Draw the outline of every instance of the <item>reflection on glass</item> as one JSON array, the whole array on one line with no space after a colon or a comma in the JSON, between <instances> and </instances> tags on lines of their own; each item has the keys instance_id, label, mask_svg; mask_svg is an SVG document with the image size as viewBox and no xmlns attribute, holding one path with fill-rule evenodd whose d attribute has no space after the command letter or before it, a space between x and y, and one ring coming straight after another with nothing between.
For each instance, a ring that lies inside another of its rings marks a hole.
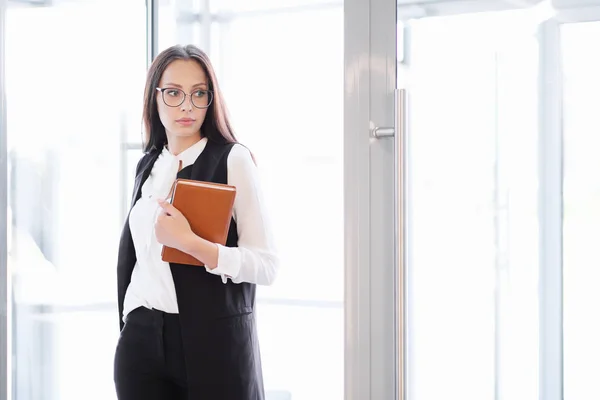
<instances>
[{"instance_id":1,"label":"reflection on glass","mask_svg":"<svg viewBox=\"0 0 600 400\"><path fill-rule=\"evenodd\" d=\"M312 6L288 9L283 2L210 2L212 17L192 2L172 2L161 6L159 20L170 20L159 28L159 51L176 42L197 44L206 49L214 63L237 136L255 155L261 172L282 259L281 273L273 287L259 287L257 312L265 384L269 400L327 400L343 400L343 227L343 6L312 2ZM192 22L175 24L175 14L180 21L190 17L190 6L197 17ZM243 7L256 7L252 13L241 13ZM190 23L202 34L196 37Z\"/></svg>"},{"instance_id":2,"label":"reflection on glass","mask_svg":"<svg viewBox=\"0 0 600 400\"><path fill-rule=\"evenodd\" d=\"M342 0L335 1L327 0L255 0L251 1L239 0L221 0L210 4L211 11L241 13L248 13L252 12L257 13L267 11L267 12L279 9L285 12L296 9L319 9L335 7L340 8L343 4Z\"/></svg>"},{"instance_id":3,"label":"reflection on glass","mask_svg":"<svg viewBox=\"0 0 600 400\"><path fill-rule=\"evenodd\" d=\"M207 45L210 34L207 35L206 29L210 29L213 22L213 17L204 6L210 2L206 0L199 1L185 0L168 0L157 2L158 10L158 27L159 31L158 42L159 51L176 44L194 44L208 52Z\"/></svg>"},{"instance_id":4,"label":"reflection on glass","mask_svg":"<svg viewBox=\"0 0 600 400\"><path fill-rule=\"evenodd\" d=\"M600 280L600 255L597 250L600 239L600 159L600 115L598 111L598 94L600 90L600 56L597 51L593 51L584 43L596 43L600 38L600 22L563 25L561 29L564 75L563 87L564 95L564 142L563 231L563 307L564 395L565 400L600 398L600 389L597 384L598 364L600 357L600 292L598 288Z\"/></svg>"},{"instance_id":5,"label":"reflection on glass","mask_svg":"<svg viewBox=\"0 0 600 400\"><path fill-rule=\"evenodd\" d=\"M127 130L136 120L134 131L139 140L141 102L146 63L145 48L145 1L82 1L60 2L44 7L31 7L9 3L6 24L6 68L8 123L10 241L8 263L13 285L13 372L13 400L77 400L94 398L110 400L115 398L112 376L112 357L118 334L115 273L117 244L122 223L121 208L123 193L120 183L124 172L121 142L130 134Z\"/></svg>"},{"instance_id":6,"label":"reflection on glass","mask_svg":"<svg viewBox=\"0 0 600 400\"><path fill-rule=\"evenodd\" d=\"M480 13L411 21L406 32L409 65L399 67L399 82L406 81L409 89L409 164L408 371L408 399L413 400L455 398L463 400L538 399L538 308L537 133L537 45L531 27L519 24L516 13Z\"/></svg>"}]
</instances>

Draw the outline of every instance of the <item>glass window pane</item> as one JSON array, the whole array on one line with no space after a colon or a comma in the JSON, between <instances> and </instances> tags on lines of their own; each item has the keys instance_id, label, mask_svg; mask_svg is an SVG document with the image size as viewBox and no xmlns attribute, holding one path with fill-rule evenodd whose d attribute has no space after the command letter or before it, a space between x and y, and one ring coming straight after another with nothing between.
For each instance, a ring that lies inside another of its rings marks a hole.
<instances>
[{"instance_id":1,"label":"glass window pane","mask_svg":"<svg viewBox=\"0 0 600 400\"><path fill-rule=\"evenodd\" d=\"M212 18L203 7L209 1L205 0L191 1L193 0L167 0L157 2L158 6L158 28L159 32L158 41L158 45L159 51L172 45L179 44L194 44L201 47L206 50L210 34L206 34L205 30L210 29L212 22Z\"/></svg>"},{"instance_id":2,"label":"glass window pane","mask_svg":"<svg viewBox=\"0 0 600 400\"><path fill-rule=\"evenodd\" d=\"M184 36L190 25L170 23L178 32L161 27L159 40L162 51L178 35L180 43L194 43L204 47L212 60L229 109L233 126L240 141L249 147L256 157L278 242L282 264L280 275L273 286L258 288L258 310L265 385L268 392L291 393L292 399L327 400L343 399L343 318L326 317L332 308L341 317L343 309L343 92L343 7L322 7L239 14L237 9L225 14L219 11L228 4L215 2L216 6L210 28L199 36ZM191 6L207 20L199 4L182 3L182 11ZM173 18L180 11L169 9L160 19ZM327 334L311 340L315 327ZM303 308L301 319L293 319L297 307ZM276 314L266 304L278 303ZM238 2L229 6L245 7L244 3Z\"/></svg>"},{"instance_id":3,"label":"glass window pane","mask_svg":"<svg viewBox=\"0 0 600 400\"><path fill-rule=\"evenodd\" d=\"M211 3L211 11L216 11L220 12L224 11L238 13L249 13L272 12L276 10L280 10L286 13L291 9L295 8L300 9L313 9L340 8L343 4L343 0L332 1L318 0L255 0L251 1L243 0L222 0Z\"/></svg>"},{"instance_id":4,"label":"glass window pane","mask_svg":"<svg viewBox=\"0 0 600 400\"><path fill-rule=\"evenodd\" d=\"M227 61L222 80L234 124L242 141L254 150L267 187L277 232L286 239L281 243L284 269L280 275L278 285L262 291L270 296L342 301L343 295L343 236L342 121L343 89L342 16L341 9L327 12L313 12L258 16L236 20L225 38L236 38L235 43L223 57ZM316 262L310 262L297 254L304 248ZM283 31L284 26L287 30L285 35L272 35L276 31ZM262 62L246 63L247 59L256 59ZM313 27L310 31L303 30L307 23ZM302 59L297 58L299 53L303 53ZM259 47L252 43L263 43ZM320 279L313 279L318 274Z\"/></svg>"},{"instance_id":5,"label":"glass window pane","mask_svg":"<svg viewBox=\"0 0 600 400\"><path fill-rule=\"evenodd\" d=\"M400 65L399 79L405 79L409 90L409 149L408 318L408 395L411 400L454 398L480 400L538 398L538 290L537 155L537 44L531 27L518 25L518 15L510 13L480 13L440 18L426 18L411 22L407 37L408 65ZM512 26L511 34L506 33L506 26Z\"/></svg>"},{"instance_id":6,"label":"glass window pane","mask_svg":"<svg viewBox=\"0 0 600 400\"><path fill-rule=\"evenodd\" d=\"M129 110L123 111L120 115L120 125L121 141L134 145L141 146L143 141L142 107L143 101L143 90L145 83L143 80L139 80L137 84L133 84L129 87L129 91L122 94L123 96L128 98L127 103L131 106ZM137 76L145 72L145 71L138 71ZM139 107L133 107L136 103Z\"/></svg>"},{"instance_id":7,"label":"glass window pane","mask_svg":"<svg viewBox=\"0 0 600 400\"><path fill-rule=\"evenodd\" d=\"M564 138L563 225L563 319L564 361L564 399L569 400L584 398L600 398L600 389L597 384L598 364L600 357L600 315L598 308L600 297L598 286L600 279L600 255L597 250L600 239L600 159L600 115L598 111L598 94L600 90L600 55L585 43L596 43L600 38L600 22L568 24L561 27L564 74L563 88L564 92Z\"/></svg>"},{"instance_id":8,"label":"glass window pane","mask_svg":"<svg viewBox=\"0 0 600 400\"><path fill-rule=\"evenodd\" d=\"M124 121L140 118L146 63L146 2L139 0L117 1L84 1L54 2L44 7L9 6L6 23L6 70L8 123L10 242L8 264L13 284L13 400L47 399L76 400L90 397L90 388L101 399L115 398L111 359L119 330L116 302L116 267L117 247L122 225L122 201L124 194L120 184L124 171L122 141L139 134L139 121L135 130ZM82 347L95 343L83 353Z\"/></svg>"},{"instance_id":9,"label":"glass window pane","mask_svg":"<svg viewBox=\"0 0 600 400\"><path fill-rule=\"evenodd\" d=\"M267 364L264 370L268 400L307 399L343 399L340 386L343 381L343 368L340 368L340 360L343 360L344 343L343 339L343 306L336 305L315 304L311 306L288 304L284 301L273 300L272 302L261 302L258 307L257 316L262 353Z\"/></svg>"}]
</instances>

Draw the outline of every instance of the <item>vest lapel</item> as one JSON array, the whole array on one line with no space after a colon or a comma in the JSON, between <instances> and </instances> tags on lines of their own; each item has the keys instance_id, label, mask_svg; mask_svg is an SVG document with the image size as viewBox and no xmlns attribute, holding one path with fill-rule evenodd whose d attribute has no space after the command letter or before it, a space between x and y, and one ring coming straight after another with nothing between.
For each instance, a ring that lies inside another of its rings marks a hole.
<instances>
[{"instance_id":1,"label":"vest lapel","mask_svg":"<svg viewBox=\"0 0 600 400\"><path fill-rule=\"evenodd\" d=\"M130 208L134 205L137 200L141 197L141 189L144 183L149 176L153 166L157 159L160 154L159 150L149 154L146 160L143 160L138 173L135 178L134 188Z\"/></svg>"}]
</instances>

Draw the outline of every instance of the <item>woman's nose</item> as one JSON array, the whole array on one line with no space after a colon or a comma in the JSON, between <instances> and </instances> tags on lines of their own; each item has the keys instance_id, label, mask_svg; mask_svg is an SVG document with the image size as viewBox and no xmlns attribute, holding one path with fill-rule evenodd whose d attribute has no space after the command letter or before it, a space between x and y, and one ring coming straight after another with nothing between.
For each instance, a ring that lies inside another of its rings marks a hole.
<instances>
[{"instance_id":1,"label":"woman's nose","mask_svg":"<svg viewBox=\"0 0 600 400\"><path fill-rule=\"evenodd\" d=\"M193 106L192 101L192 97L190 96L186 96L181 106L183 111L187 110L191 111Z\"/></svg>"}]
</instances>

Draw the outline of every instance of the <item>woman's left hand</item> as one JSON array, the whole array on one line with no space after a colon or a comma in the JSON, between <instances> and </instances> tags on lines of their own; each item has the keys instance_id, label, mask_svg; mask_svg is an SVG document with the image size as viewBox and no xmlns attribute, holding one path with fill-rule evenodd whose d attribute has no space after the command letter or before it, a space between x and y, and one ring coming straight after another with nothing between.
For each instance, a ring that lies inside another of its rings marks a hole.
<instances>
[{"instance_id":1,"label":"woman's left hand","mask_svg":"<svg viewBox=\"0 0 600 400\"><path fill-rule=\"evenodd\" d=\"M155 234L159 243L163 245L181 250L194 232L191 231L190 225L184 215L171 204L162 200L158 200L158 204L163 208L155 223Z\"/></svg>"}]
</instances>

